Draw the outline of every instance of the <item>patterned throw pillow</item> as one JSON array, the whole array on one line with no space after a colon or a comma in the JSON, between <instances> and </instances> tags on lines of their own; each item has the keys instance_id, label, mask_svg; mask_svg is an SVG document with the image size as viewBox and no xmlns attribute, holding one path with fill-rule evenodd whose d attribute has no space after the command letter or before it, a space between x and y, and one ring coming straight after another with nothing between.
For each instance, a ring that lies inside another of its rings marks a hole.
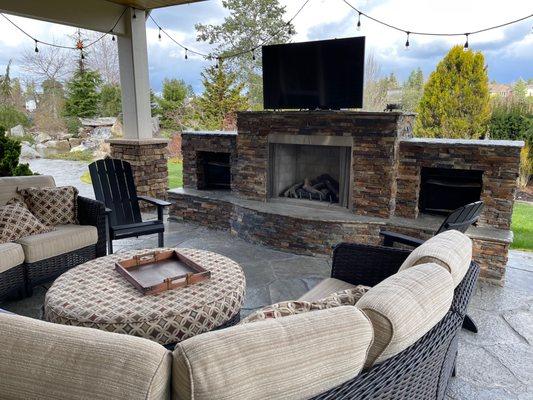
<instances>
[{"instance_id":1,"label":"patterned throw pillow","mask_svg":"<svg viewBox=\"0 0 533 400\"><path fill-rule=\"evenodd\" d=\"M55 229L43 224L27 209L17 204L0 206L0 243L7 243L21 238L27 236L36 234L49 232Z\"/></svg>"},{"instance_id":2,"label":"patterned throw pillow","mask_svg":"<svg viewBox=\"0 0 533 400\"><path fill-rule=\"evenodd\" d=\"M269 319L285 317L286 316L299 314L307 312L348 305L355 305L358 300L371 288L367 286L359 285L353 288L340 291L332 294L320 300L311 302L307 301L286 301L277 303L263 308L254 312L240 322L242 324Z\"/></svg>"},{"instance_id":3,"label":"patterned throw pillow","mask_svg":"<svg viewBox=\"0 0 533 400\"><path fill-rule=\"evenodd\" d=\"M32 214L33 214L44 224L50 226L54 226L62 224L78 224L77 213L77 203L78 191L75 187L69 186L64 187L36 188L26 188L19 191Z\"/></svg>"}]
</instances>

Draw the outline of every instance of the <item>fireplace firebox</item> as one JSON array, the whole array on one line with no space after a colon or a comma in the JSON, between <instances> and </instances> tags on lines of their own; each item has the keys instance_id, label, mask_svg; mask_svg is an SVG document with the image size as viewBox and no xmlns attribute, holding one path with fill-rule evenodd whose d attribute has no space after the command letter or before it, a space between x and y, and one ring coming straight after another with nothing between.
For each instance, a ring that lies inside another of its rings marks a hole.
<instances>
[{"instance_id":1,"label":"fireplace firebox","mask_svg":"<svg viewBox=\"0 0 533 400\"><path fill-rule=\"evenodd\" d=\"M423 167L421 171L421 180L419 202L419 209L421 213L440 215L447 215L452 211L464 205L480 200L482 189L482 178L483 172L476 170L451 169L445 168L431 168Z\"/></svg>"},{"instance_id":2,"label":"fireplace firebox","mask_svg":"<svg viewBox=\"0 0 533 400\"><path fill-rule=\"evenodd\" d=\"M197 175L198 189L208 190L223 189L229 190L231 185L230 157L230 153L214 152L197 152Z\"/></svg>"}]
</instances>

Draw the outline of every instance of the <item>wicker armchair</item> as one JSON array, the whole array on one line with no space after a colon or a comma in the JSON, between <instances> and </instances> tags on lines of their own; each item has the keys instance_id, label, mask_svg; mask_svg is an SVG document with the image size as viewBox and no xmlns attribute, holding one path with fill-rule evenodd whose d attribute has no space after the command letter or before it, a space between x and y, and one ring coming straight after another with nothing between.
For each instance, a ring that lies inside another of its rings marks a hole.
<instances>
[{"instance_id":1,"label":"wicker armchair","mask_svg":"<svg viewBox=\"0 0 533 400\"><path fill-rule=\"evenodd\" d=\"M71 268L87 261L106 255L106 237L105 208L104 204L98 201L80 196L78 198L78 218L80 225L91 225L97 227L98 239L96 244L73 251L33 263L25 263L24 266L26 285L26 295L31 296L33 287L44 282L54 279Z\"/></svg>"},{"instance_id":2,"label":"wicker armchair","mask_svg":"<svg viewBox=\"0 0 533 400\"><path fill-rule=\"evenodd\" d=\"M455 361L457 353L458 335L466 313L466 309L474 288L479 272L479 268L473 261L463 281L456 287L452 307L442 320L425 335L410 347L388 360L361 373L351 380L333 389L314 398L316 400L337 399L418 399L443 399L450 377L455 374ZM353 284L373 286L389 276L397 272L400 266L410 252L402 249L352 244L339 244L334 251L331 277L343 280Z\"/></svg>"}]
</instances>

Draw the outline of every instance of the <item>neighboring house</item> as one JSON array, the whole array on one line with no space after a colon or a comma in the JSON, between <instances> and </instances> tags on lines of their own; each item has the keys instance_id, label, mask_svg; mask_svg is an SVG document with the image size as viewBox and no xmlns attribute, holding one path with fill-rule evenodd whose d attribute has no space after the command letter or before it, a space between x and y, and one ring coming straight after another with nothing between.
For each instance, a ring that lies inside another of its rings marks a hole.
<instances>
[{"instance_id":1,"label":"neighboring house","mask_svg":"<svg viewBox=\"0 0 533 400\"><path fill-rule=\"evenodd\" d=\"M502 84L496 83L493 83L489 84L489 92L491 97L498 96L505 98L506 98L512 95L512 87L509 85Z\"/></svg>"},{"instance_id":2,"label":"neighboring house","mask_svg":"<svg viewBox=\"0 0 533 400\"><path fill-rule=\"evenodd\" d=\"M526 97L533 97L533 85L527 85L526 90Z\"/></svg>"},{"instance_id":3,"label":"neighboring house","mask_svg":"<svg viewBox=\"0 0 533 400\"><path fill-rule=\"evenodd\" d=\"M28 112L32 112L36 110L37 106L35 100L29 100L25 102L25 107Z\"/></svg>"}]
</instances>

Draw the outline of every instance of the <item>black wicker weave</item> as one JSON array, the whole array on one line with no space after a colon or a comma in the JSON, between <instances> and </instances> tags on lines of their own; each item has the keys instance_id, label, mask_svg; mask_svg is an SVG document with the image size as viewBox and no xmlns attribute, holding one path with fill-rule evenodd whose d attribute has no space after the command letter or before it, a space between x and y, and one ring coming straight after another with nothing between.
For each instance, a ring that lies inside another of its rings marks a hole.
<instances>
[{"instance_id":1,"label":"black wicker weave","mask_svg":"<svg viewBox=\"0 0 533 400\"><path fill-rule=\"evenodd\" d=\"M402 352L386 361L363 372L351 380L333 389L314 398L315 400L336 399L393 399L418 400L435 399L440 400L444 398L447 385L454 369L457 351L458 333L461 328L468 302L472 294L480 268L473 262L461 284L456 288L452 307L442 320L417 342ZM333 260L332 277L358 284L374 285L396 272L409 252L404 250L353 244L341 244L335 248ZM363 276L361 280L355 277Z\"/></svg>"},{"instance_id":2,"label":"black wicker weave","mask_svg":"<svg viewBox=\"0 0 533 400\"><path fill-rule=\"evenodd\" d=\"M81 225L91 225L96 227L98 232L98 240L96 244L96 257L101 257L106 255L106 226L105 207L103 203L99 201L79 196L78 199L78 220Z\"/></svg>"},{"instance_id":3,"label":"black wicker weave","mask_svg":"<svg viewBox=\"0 0 533 400\"><path fill-rule=\"evenodd\" d=\"M6 299L12 296L21 297L24 295L25 281L24 270L23 265L19 265L0 273L0 300Z\"/></svg>"}]
</instances>

